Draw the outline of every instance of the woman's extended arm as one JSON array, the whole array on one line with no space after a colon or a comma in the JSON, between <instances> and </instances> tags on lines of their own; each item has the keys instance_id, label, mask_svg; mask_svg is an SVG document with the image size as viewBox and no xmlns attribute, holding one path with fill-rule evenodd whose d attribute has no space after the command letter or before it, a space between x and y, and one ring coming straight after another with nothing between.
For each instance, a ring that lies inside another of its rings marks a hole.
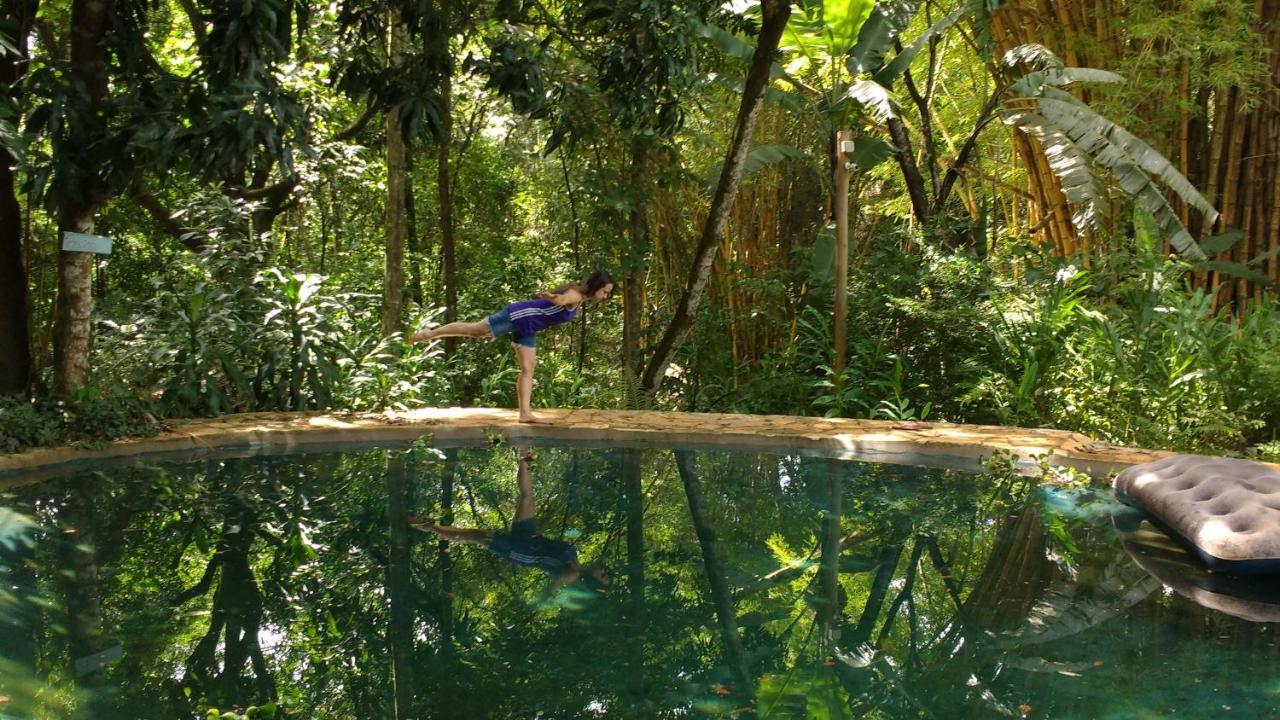
<instances>
[{"instance_id":1,"label":"woman's extended arm","mask_svg":"<svg viewBox=\"0 0 1280 720\"><path fill-rule=\"evenodd\" d=\"M581 305L586 299L581 292L573 288L569 288L559 293L544 293L541 297L559 306L564 306L575 307Z\"/></svg>"}]
</instances>

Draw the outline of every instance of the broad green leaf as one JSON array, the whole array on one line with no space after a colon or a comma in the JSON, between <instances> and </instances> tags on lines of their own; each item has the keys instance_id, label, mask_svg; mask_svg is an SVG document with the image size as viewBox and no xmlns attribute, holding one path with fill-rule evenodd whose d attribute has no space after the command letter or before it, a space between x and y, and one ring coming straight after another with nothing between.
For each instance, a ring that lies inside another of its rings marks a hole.
<instances>
[{"instance_id":1,"label":"broad green leaf","mask_svg":"<svg viewBox=\"0 0 1280 720\"><path fill-rule=\"evenodd\" d=\"M801 114L806 106L807 99L801 94L770 85L765 87L764 94L765 101L782 107L796 114ZM713 84L720 86L737 95L741 95L745 84L743 78L725 75L712 75L708 81Z\"/></svg>"},{"instance_id":2,"label":"broad green leaf","mask_svg":"<svg viewBox=\"0 0 1280 720\"><path fill-rule=\"evenodd\" d=\"M822 18L824 25L824 34L827 39L827 51L830 56L837 57L845 55L856 43L861 29L875 6L874 0L826 0L823 4Z\"/></svg>"},{"instance_id":3,"label":"broad green leaf","mask_svg":"<svg viewBox=\"0 0 1280 720\"><path fill-rule=\"evenodd\" d=\"M1200 247L1206 255L1211 256L1228 250L1244 237L1244 232L1239 229L1233 229L1228 232L1203 239L1200 243Z\"/></svg>"},{"instance_id":4,"label":"broad green leaf","mask_svg":"<svg viewBox=\"0 0 1280 720\"><path fill-rule=\"evenodd\" d=\"M851 50L846 65L853 75L872 72L883 64L884 55L907 26L920 4L919 0L902 0L898 2L881 2L877 4L860 30L857 42Z\"/></svg>"},{"instance_id":5,"label":"broad green leaf","mask_svg":"<svg viewBox=\"0 0 1280 720\"><path fill-rule=\"evenodd\" d=\"M1098 138L1126 155L1145 172L1153 175L1192 206L1204 214L1209 224L1217 220L1218 212L1174 166L1167 158L1119 125L1100 115L1066 92L1052 88L1047 88L1038 103L1042 114L1054 113L1061 120L1070 123L1063 129L1079 143L1079 137Z\"/></svg>"},{"instance_id":6,"label":"broad green leaf","mask_svg":"<svg viewBox=\"0 0 1280 720\"><path fill-rule=\"evenodd\" d=\"M916 38L908 45L887 65L874 75L875 80L885 86L889 86L906 72L914 58L929 41L949 28L966 13L966 8L963 6L938 21Z\"/></svg>"},{"instance_id":7,"label":"broad green leaf","mask_svg":"<svg viewBox=\"0 0 1280 720\"><path fill-rule=\"evenodd\" d=\"M804 160L805 156L800 150L788 145L775 144L758 146L750 150L747 155L742 172L743 179L766 166L778 163L788 159ZM723 168L723 162L715 164L712 171L706 177L703 188L710 194L714 194Z\"/></svg>"},{"instance_id":8,"label":"broad green leaf","mask_svg":"<svg viewBox=\"0 0 1280 720\"><path fill-rule=\"evenodd\" d=\"M878 138L867 136L857 138L854 142L854 150L848 157L850 162L861 170L868 170L872 168L891 157L894 153L900 151L895 146Z\"/></svg>"},{"instance_id":9,"label":"broad green leaf","mask_svg":"<svg viewBox=\"0 0 1280 720\"><path fill-rule=\"evenodd\" d=\"M1047 85L1041 85L1035 98L1037 105L1035 112L1020 111L1009 114L1007 121L1025 130L1042 141L1053 172L1062 180L1067 199L1077 206L1073 219L1078 229L1090 227L1101 207L1102 198L1093 181L1091 162L1106 168L1123 191L1134 199L1137 207L1151 215L1160 236L1168 240L1178 252L1194 260L1204 260L1203 253L1168 203L1161 189L1155 186L1152 175L1205 215L1211 223L1218 213L1199 192L1158 152L1112 121L1100 115L1068 93Z\"/></svg>"},{"instance_id":10,"label":"broad green leaf","mask_svg":"<svg viewBox=\"0 0 1280 720\"><path fill-rule=\"evenodd\" d=\"M1059 179L1064 194L1073 207L1072 222L1077 231L1082 232L1098 229L1097 221L1106 206L1105 197L1097 182L1088 153L1050 121L1038 113L1024 112L1011 115L1009 121L1038 140L1053 172Z\"/></svg>"},{"instance_id":11,"label":"broad green leaf","mask_svg":"<svg viewBox=\"0 0 1280 720\"><path fill-rule=\"evenodd\" d=\"M823 25L820 13L821 4L807 4L793 9L783 36L782 47L792 49L811 61L815 59L815 55L827 52L822 36Z\"/></svg>"},{"instance_id":12,"label":"broad green leaf","mask_svg":"<svg viewBox=\"0 0 1280 720\"><path fill-rule=\"evenodd\" d=\"M810 285L830 286L834 281L835 235L833 226L827 226L820 229L812 247L810 278Z\"/></svg>"},{"instance_id":13,"label":"broad green leaf","mask_svg":"<svg viewBox=\"0 0 1280 720\"><path fill-rule=\"evenodd\" d=\"M1217 260L1208 260L1195 264L1198 269L1214 271L1236 278L1247 280L1264 286L1273 287L1277 285L1266 272L1246 264L1234 262Z\"/></svg>"},{"instance_id":14,"label":"broad green leaf","mask_svg":"<svg viewBox=\"0 0 1280 720\"><path fill-rule=\"evenodd\" d=\"M1067 67L1054 70L1052 69L1044 71L1047 85L1063 86L1075 83L1106 83L1119 84L1125 82L1124 76L1105 70L1091 68Z\"/></svg>"},{"instance_id":15,"label":"broad green leaf","mask_svg":"<svg viewBox=\"0 0 1280 720\"><path fill-rule=\"evenodd\" d=\"M1006 52L1001 60L1001 64L1009 69L1022 65L1027 65L1037 69L1064 68L1064 63L1059 57L1043 45L1028 43L1013 48Z\"/></svg>"}]
</instances>

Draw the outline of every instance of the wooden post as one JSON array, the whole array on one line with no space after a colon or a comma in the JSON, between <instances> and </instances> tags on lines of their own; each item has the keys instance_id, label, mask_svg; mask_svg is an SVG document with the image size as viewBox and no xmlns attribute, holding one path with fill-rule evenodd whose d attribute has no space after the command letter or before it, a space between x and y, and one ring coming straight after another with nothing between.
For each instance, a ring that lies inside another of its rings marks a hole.
<instances>
[{"instance_id":1,"label":"wooden post","mask_svg":"<svg viewBox=\"0 0 1280 720\"><path fill-rule=\"evenodd\" d=\"M835 161L835 186L834 209L836 226L835 249L835 273L833 335L833 367L837 392L841 389L841 377L847 360L847 305L849 225L848 220L848 200L850 180L846 151L851 150L852 141L842 129L836 133Z\"/></svg>"}]
</instances>

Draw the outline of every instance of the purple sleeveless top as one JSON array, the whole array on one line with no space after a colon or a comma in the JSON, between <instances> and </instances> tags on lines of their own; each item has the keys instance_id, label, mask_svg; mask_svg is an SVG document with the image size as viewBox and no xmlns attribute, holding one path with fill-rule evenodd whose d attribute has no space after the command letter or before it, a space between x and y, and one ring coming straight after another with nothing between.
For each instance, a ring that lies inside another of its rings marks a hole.
<instances>
[{"instance_id":1,"label":"purple sleeveless top","mask_svg":"<svg viewBox=\"0 0 1280 720\"><path fill-rule=\"evenodd\" d=\"M569 321L576 317L577 310L559 306L546 299L540 298L508 304L507 309L516 335L529 335L540 331Z\"/></svg>"}]
</instances>

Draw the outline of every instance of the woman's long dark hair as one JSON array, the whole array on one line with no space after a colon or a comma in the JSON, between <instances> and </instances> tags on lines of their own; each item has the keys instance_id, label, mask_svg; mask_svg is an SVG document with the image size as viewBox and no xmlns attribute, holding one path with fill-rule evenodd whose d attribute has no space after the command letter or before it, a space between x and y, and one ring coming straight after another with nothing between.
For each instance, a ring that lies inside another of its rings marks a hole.
<instances>
[{"instance_id":1,"label":"woman's long dark hair","mask_svg":"<svg viewBox=\"0 0 1280 720\"><path fill-rule=\"evenodd\" d=\"M617 285L613 277L606 271L598 268L582 281L565 284L553 290L548 294L559 294L571 289L577 290L585 297L589 297L601 288L607 285Z\"/></svg>"}]
</instances>

